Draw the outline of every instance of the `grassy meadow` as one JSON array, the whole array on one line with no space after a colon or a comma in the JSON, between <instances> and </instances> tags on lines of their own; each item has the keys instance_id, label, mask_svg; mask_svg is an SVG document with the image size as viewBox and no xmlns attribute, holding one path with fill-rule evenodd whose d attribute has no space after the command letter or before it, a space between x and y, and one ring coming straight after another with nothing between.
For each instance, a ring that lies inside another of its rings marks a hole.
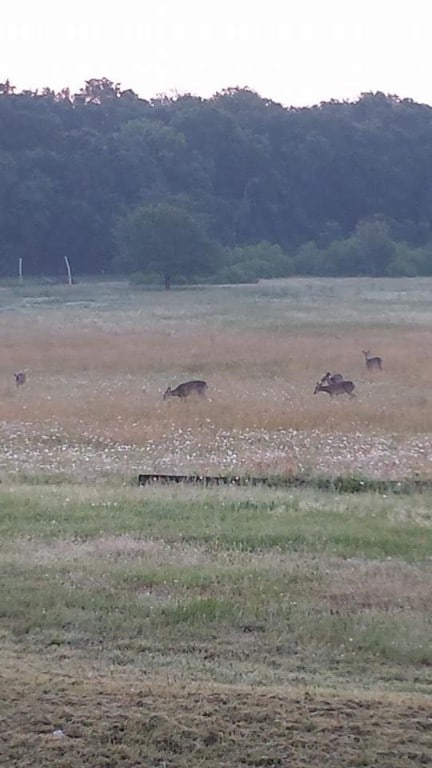
<instances>
[{"instance_id":1,"label":"grassy meadow","mask_svg":"<svg viewBox=\"0 0 432 768\"><path fill-rule=\"evenodd\" d=\"M431 721L432 651L432 492L351 494L279 487L137 487L137 472L218 473L315 477L343 475L388 480L432 477L432 302L432 279L344 280L295 279L234 287L201 287L164 292L135 290L123 283L85 282L74 285L0 285L0 642L0 764L13 768L74 768L236 766L308 766L406 768L432 761ZM327 371L341 372L356 384L356 399L313 394L315 382ZM164 390L190 378L204 378L209 384L209 400L162 400ZM362 349L384 357L383 373L367 373ZM13 372L26 370L27 384L16 388Z\"/></svg>"}]
</instances>

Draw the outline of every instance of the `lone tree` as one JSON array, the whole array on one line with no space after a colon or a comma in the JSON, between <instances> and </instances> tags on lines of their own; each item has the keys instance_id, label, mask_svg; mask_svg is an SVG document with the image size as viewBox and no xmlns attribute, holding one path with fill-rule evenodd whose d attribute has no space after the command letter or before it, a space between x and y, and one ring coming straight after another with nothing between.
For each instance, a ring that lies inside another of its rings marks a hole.
<instances>
[{"instance_id":1,"label":"lone tree","mask_svg":"<svg viewBox=\"0 0 432 768\"><path fill-rule=\"evenodd\" d=\"M161 274L164 280L165 288L170 289L173 278L181 276L188 278L194 275L204 275L217 270L220 247L208 238L201 225L186 210L167 203L139 206L119 220L116 227L115 234L118 250L118 256L115 260L116 265L133 271L154 272Z\"/></svg>"}]
</instances>

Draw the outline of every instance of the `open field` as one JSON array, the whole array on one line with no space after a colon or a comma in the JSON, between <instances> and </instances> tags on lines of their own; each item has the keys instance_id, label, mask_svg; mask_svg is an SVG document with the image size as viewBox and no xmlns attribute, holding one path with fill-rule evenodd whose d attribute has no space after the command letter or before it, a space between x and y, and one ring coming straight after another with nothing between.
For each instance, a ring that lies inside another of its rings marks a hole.
<instances>
[{"instance_id":1,"label":"open field","mask_svg":"<svg viewBox=\"0 0 432 768\"><path fill-rule=\"evenodd\" d=\"M131 291L125 284L87 283L72 286L0 286L0 641L0 764L10 768L63 768L268 766L408 768L432 762L432 493L397 495L390 493L339 494L308 489L135 487L138 471L329 475L352 475L384 478L431 477L432 461L432 309L430 280L289 280L247 287L190 289L168 293ZM356 400L313 395L315 381L328 370L339 370L356 383ZM190 378L205 378L209 385L209 401L162 401L164 388ZM368 375L361 349L384 357L384 373ZM27 369L27 385L16 388L12 372Z\"/></svg>"},{"instance_id":2,"label":"open field","mask_svg":"<svg viewBox=\"0 0 432 768\"><path fill-rule=\"evenodd\" d=\"M1 326L0 419L3 446L1 468L5 472L62 473L93 480L103 474L144 471L286 473L299 472L329 474L358 473L373 477L430 476L432 464L432 356L432 305L429 298L432 280L293 280L248 287L210 288L166 293L127 291L127 286L107 284L0 289ZM205 378L209 384L209 402L161 401L164 389L188 378ZM332 400L324 393L313 396L314 383L326 370L339 371L356 383L356 400L342 396ZM367 374L361 349L368 349L384 358L384 374ZM28 385L17 390L12 373L19 369L28 369Z\"/></svg>"}]
</instances>

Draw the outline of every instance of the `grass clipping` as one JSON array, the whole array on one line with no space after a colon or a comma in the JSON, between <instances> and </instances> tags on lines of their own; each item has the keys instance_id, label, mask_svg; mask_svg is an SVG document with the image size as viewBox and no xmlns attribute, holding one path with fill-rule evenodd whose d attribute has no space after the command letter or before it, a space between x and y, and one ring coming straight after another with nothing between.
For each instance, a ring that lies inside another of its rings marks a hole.
<instances>
[{"instance_id":1,"label":"grass clipping","mask_svg":"<svg viewBox=\"0 0 432 768\"><path fill-rule=\"evenodd\" d=\"M202 684L179 685L169 681L144 683L125 674L112 679L95 675L70 681L64 676L9 668L2 671L5 677L0 698L4 714L2 719L3 765L19 768L70 768L122 766L172 766L178 768L240 766L246 768L260 766L322 767L373 766L395 768L431 764L432 742L430 736L430 702L423 696L369 697L364 694L347 697L311 690L242 687Z\"/></svg>"}]
</instances>

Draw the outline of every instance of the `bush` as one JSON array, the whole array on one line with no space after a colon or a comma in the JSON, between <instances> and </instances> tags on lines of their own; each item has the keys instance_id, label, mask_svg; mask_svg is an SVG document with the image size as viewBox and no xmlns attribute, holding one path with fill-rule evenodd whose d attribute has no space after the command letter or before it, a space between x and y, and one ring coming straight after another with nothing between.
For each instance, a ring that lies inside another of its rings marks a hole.
<instances>
[{"instance_id":1,"label":"bush","mask_svg":"<svg viewBox=\"0 0 432 768\"><path fill-rule=\"evenodd\" d=\"M135 272L129 275L129 282L134 285L141 286L139 285L148 286L157 286L161 284L161 279L160 275L151 272L147 273L141 272Z\"/></svg>"},{"instance_id":2,"label":"bush","mask_svg":"<svg viewBox=\"0 0 432 768\"><path fill-rule=\"evenodd\" d=\"M261 279L281 277L286 277L294 274L294 263L292 258L285 253L279 245L264 241L257 244L234 248L226 251L226 266L216 274L215 278L217 282L237 283L242 282L257 282Z\"/></svg>"}]
</instances>

